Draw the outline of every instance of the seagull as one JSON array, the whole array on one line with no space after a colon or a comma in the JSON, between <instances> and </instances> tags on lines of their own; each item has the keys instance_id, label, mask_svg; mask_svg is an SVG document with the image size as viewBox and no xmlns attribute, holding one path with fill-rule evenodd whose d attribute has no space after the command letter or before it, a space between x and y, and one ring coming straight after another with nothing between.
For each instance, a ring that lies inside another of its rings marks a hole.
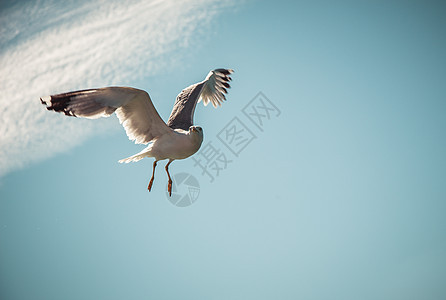
<instances>
[{"instance_id":1,"label":"seagull","mask_svg":"<svg viewBox=\"0 0 446 300\"><path fill-rule=\"evenodd\" d=\"M68 116L95 119L102 117L108 117L115 112L129 139L138 144L149 144L141 152L118 161L122 163L136 162L146 157L154 157L152 175L148 187L150 193L154 179L157 162L161 160L169 160L165 167L168 177L168 192L171 197L172 190L172 180L169 173L169 165L175 160L185 159L198 151L203 141L203 131L201 127L192 125L196 104L202 100L205 107L209 102L216 108L226 100L227 91L233 70L220 68L210 71L204 80L182 90L178 95L167 123L163 121L154 106L149 95L146 91L130 87L110 87L82 90L48 96L40 98L41 103L49 110L63 113Z\"/></svg>"}]
</instances>

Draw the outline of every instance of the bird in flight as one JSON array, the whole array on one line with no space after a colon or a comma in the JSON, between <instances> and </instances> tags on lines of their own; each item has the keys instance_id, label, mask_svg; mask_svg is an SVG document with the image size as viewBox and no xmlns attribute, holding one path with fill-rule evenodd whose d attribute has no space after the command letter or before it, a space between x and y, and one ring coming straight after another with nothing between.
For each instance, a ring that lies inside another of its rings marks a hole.
<instances>
[{"instance_id":1,"label":"bird in flight","mask_svg":"<svg viewBox=\"0 0 446 300\"><path fill-rule=\"evenodd\" d=\"M205 79L182 90L176 98L174 107L166 124L156 110L148 93L142 90L129 87L109 87L76 91L39 98L41 102L49 110L63 113L68 116L81 117L92 119L103 117L108 117L115 112L120 122L123 126L129 139L138 144L149 144L146 148L134 155L118 161L122 163L136 162L146 157L154 157L152 176L147 189L151 192L157 161L169 159L165 167L168 177L168 190L170 197L172 192L172 182L168 168L172 161L187 158L198 151L203 141L203 131L201 127L193 125L193 117L197 102L203 101L205 107L209 102L216 108L226 99L225 95L230 85L232 69L216 69L209 72Z\"/></svg>"}]
</instances>

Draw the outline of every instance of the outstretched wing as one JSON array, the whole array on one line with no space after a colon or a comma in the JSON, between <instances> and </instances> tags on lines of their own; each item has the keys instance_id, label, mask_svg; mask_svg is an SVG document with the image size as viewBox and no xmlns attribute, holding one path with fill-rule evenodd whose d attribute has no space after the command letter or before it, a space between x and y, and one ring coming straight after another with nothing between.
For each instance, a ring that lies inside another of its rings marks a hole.
<instances>
[{"instance_id":1,"label":"outstretched wing","mask_svg":"<svg viewBox=\"0 0 446 300\"><path fill-rule=\"evenodd\" d=\"M177 96L175 104L167 123L168 126L174 129L180 128L181 129L188 130L191 125L193 125L193 118L195 109L197 102L203 100L205 107L210 101L214 107L221 106L222 101L226 100L225 95L227 92L227 88L231 88L228 82L232 79L228 76L234 71L230 69L216 69L211 71L210 71L204 81L197 83L186 88Z\"/></svg>"},{"instance_id":2,"label":"outstretched wing","mask_svg":"<svg viewBox=\"0 0 446 300\"><path fill-rule=\"evenodd\" d=\"M123 126L129 139L134 141L139 144L146 144L155 138L171 131L161 118L155 108L147 92L141 90L128 87L107 87L103 88L77 91L44 97L40 99L48 110L53 110L57 112L62 112L69 116L82 117L93 119L110 116L115 111L120 122Z\"/></svg>"}]
</instances>

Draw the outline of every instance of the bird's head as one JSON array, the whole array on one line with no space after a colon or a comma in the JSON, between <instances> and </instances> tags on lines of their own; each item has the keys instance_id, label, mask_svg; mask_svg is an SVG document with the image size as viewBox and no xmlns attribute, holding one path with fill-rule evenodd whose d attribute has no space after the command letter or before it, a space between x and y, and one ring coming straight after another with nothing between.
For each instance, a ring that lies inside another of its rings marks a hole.
<instances>
[{"instance_id":1,"label":"bird's head","mask_svg":"<svg viewBox=\"0 0 446 300\"><path fill-rule=\"evenodd\" d=\"M192 134L197 134L201 136L203 136L203 131L201 127L197 126L190 126L189 129L189 133Z\"/></svg>"},{"instance_id":2,"label":"bird's head","mask_svg":"<svg viewBox=\"0 0 446 300\"><path fill-rule=\"evenodd\" d=\"M189 129L189 134L193 140L197 143L198 147L200 146L202 142L204 137L203 136L203 131L201 127L197 126L190 126Z\"/></svg>"}]
</instances>

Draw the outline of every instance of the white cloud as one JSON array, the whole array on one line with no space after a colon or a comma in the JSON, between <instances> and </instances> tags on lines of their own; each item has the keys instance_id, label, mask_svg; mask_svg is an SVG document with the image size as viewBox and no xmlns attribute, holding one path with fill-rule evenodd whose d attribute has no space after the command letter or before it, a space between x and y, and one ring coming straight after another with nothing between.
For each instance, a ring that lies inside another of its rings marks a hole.
<instances>
[{"instance_id":1,"label":"white cloud","mask_svg":"<svg viewBox=\"0 0 446 300\"><path fill-rule=\"evenodd\" d=\"M0 92L0 176L26 165L31 162L44 159L77 145L88 137L110 126L110 120L94 121L63 118L56 114L49 114L39 102L39 96L108 84L127 82L158 73L164 68L174 66L174 61L167 55L177 48L186 48L191 41L197 40L196 36L205 33L200 31L214 18L221 5L212 0L164 1L64 1L46 0L30 3L18 4L0 13Z\"/></svg>"}]
</instances>

